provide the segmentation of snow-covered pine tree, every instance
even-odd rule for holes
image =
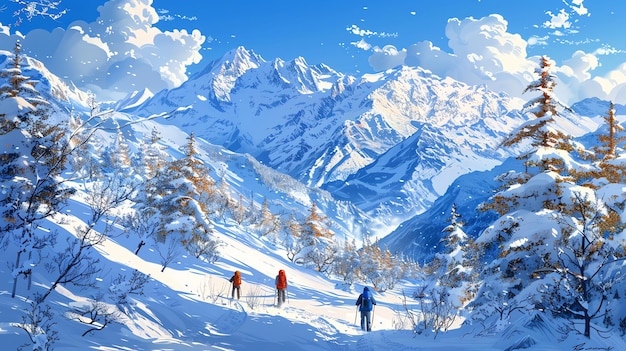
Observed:
[[[620,134],[623,130],[615,118],[613,105],[611,102],[608,112],[604,119],[606,123],[606,135],[603,131],[598,134],[599,145],[581,154],[592,156],[586,158],[592,166],[571,170],[574,179],[564,193],[568,195],[569,200],[555,216],[562,232],[556,237],[558,250],[550,259],[546,259],[547,266],[545,271],[554,278],[546,284],[546,292],[549,296],[547,305],[553,312],[583,320],[583,335],[590,337],[593,321],[602,318],[606,324],[610,324],[611,316],[623,320],[626,316],[612,313],[610,305],[617,305],[618,301],[613,300],[622,287],[621,269],[623,261],[626,257],[626,236],[624,232],[625,226],[621,214],[626,198],[618,195],[625,184],[626,159],[620,157],[623,138]]]
[[[495,248],[496,259],[489,265],[484,273],[485,281],[474,303],[481,305],[490,305],[494,308],[504,308],[500,315],[507,314],[511,311],[522,308],[531,308],[538,302],[536,296],[520,294],[536,277],[536,272],[546,267],[543,257],[552,251],[554,240],[553,233],[560,230],[551,212],[558,212],[564,205],[563,183],[572,180],[568,175],[568,169],[582,166],[573,161],[570,153],[574,148],[570,137],[552,127],[553,118],[558,112],[559,103],[553,92],[555,85],[554,78],[550,73],[551,62],[547,57],[542,57],[536,73],[540,76],[538,80],[531,83],[525,91],[538,91],[540,96],[529,101],[524,107],[531,119],[506,138],[502,145],[509,146],[520,144],[526,140],[530,140],[530,149],[518,157],[526,166],[526,171],[521,174],[509,172],[500,177],[508,182],[505,188],[495,194],[485,203],[480,206],[483,211],[492,210],[502,215],[491,226],[484,230],[476,241],[483,250]]]
[[[456,204],[452,204],[451,214],[448,220],[450,224],[442,230],[445,234],[440,241],[444,243],[445,249],[440,253],[436,254],[434,258],[425,269],[433,274],[437,277],[438,284],[452,288],[456,288],[460,286],[462,278],[461,274],[462,272],[461,266],[463,261],[464,252],[464,248],[468,240],[467,234],[462,229],[463,224],[460,219],[460,215],[456,209]]]
[[[621,126],[615,116],[615,109],[614,104],[611,100],[607,115],[603,117],[603,118],[608,128],[608,135],[600,135],[599,140],[603,147],[603,150],[599,151],[604,155],[604,158],[615,158],[617,155],[617,149],[620,143],[622,143],[626,138],[622,135],[619,134],[624,131],[624,127]]]
[[[382,251],[378,245],[378,242],[372,242],[370,238],[366,236],[363,240],[363,245],[359,251],[359,260],[360,266],[358,271],[360,280],[364,282],[371,283],[376,290],[380,289],[379,285],[382,281],[383,270],[382,263]]]
[[[382,252],[382,275],[379,286],[381,291],[383,291],[394,288],[397,282],[405,276],[405,267],[403,263],[398,256],[393,254],[386,246]]]
[[[148,200],[157,195],[150,193],[154,190],[155,178],[159,170],[163,170],[170,159],[170,157],[165,150],[165,147],[160,144],[161,138],[160,134],[156,128],[153,128],[149,137],[144,138],[140,143],[138,160],[133,163],[135,172],[137,172],[141,180],[139,184],[134,198],[132,199],[135,203],[132,210],[122,216],[120,221],[125,231],[128,236],[137,235],[138,243],[135,252],[136,256],[144,245],[145,246],[149,241],[159,241],[157,234],[162,228],[162,223],[158,209],[150,205]]]
[[[450,224],[442,230],[447,234],[441,239],[445,244],[445,251],[436,255],[433,261],[437,269],[432,269],[437,280],[437,285],[449,288],[451,295],[458,296],[458,303],[464,304],[474,297],[476,286],[476,264],[479,254],[477,247],[473,244],[473,240],[463,231],[463,224],[461,217],[456,208],[456,204],[452,204],[450,219],[448,220]]]
[[[150,179],[146,188],[147,206],[157,209],[157,215],[161,216],[161,224],[157,234],[157,240],[164,243],[168,237],[176,237],[183,246],[195,257],[202,257],[213,263],[219,256],[219,242],[211,238],[212,226],[210,219],[210,203],[213,199],[216,191],[215,182],[209,174],[209,168],[197,157],[198,153],[193,132],[188,138],[188,142],[183,151],[185,155],[180,159],[169,162],[162,171],[158,171],[154,178]]]
[[[437,320],[449,322],[451,318],[453,319],[462,307],[473,298],[477,286],[474,265],[470,257],[474,257],[475,252],[468,252],[470,239],[462,229],[463,225],[461,217],[456,208],[456,203],[451,206],[451,213],[448,220],[450,224],[443,229],[444,235],[441,240],[445,246],[442,252],[436,254],[432,261],[425,265],[423,269],[425,282],[422,288],[422,292],[414,295],[420,302],[420,306],[435,316],[432,321],[434,329]],[[424,300],[422,294],[427,294],[431,298]]]
[[[117,128],[116,137],[114,142],[110,147],[106,149],[105,153],[107,157],[107,164],[111,165],[112,168],[116,169],[129,168],[131,165],[131,151],[129,145],[125,139],[121,129]]]
[[[538,166],[541,170],[553,170],[558,172],[562,165],[562,160],[560,156],[550,157],[549,152],[560,150],[571,152],[573,148],[569,142],[570,137],[564,133],[553,128],[554,118],[560,110],[567,109],[552,92],[556,86],[555,77],[551,72],[552,62],[548,57],[544,56],[540,58],[539,66],[534,72],[540,77],[528,85],[524,92],[540,92],[539,96],[527,102],[523,108],[524,112],[532,116],[528,121],[520,126],[503,141],[502,145],[508,147],[520,144],[526,140],[530,140],[531,151],[518,157],[526,161],[527,166]],[[530,154],[542,149],[546,149],[546,155],[538,159],[530,159]]]
[[[150,137],[142,141],[142,156],[145,173],[145,178],[148,179],[152,178],[158,170],[162,169],[166,165],[170,158],[170,157],[165,151],[165,147],[161,145],[160,146],[161,136],[159,132],[156,128],[152,128]]]
[[[504,318],[519,309],[532,310],[536,313],[549,312],[558,317],[580,319],[584,321],[584,334],[589,337],[592,320],[605,313],[611,288],[615,282],[616,272],[612,263],[622,260],[624,256],[623,222],[615,209],[625,200],[599,194],[615,194],[612,184],[608,184],[605,178],[596,178],[598,168],[594,158],[584,157],[590,153],[568,138],[550,137],[551,133],[548,129],[545,137],[533,139],[537,141],[552,140],[547,143],[541,142],[533,143],[534,148],[524,155],[527,165],[532,167],[527,174],[527,181],[521,181],[499,192],[491,198],[492,202],[484,207],[498,211],[502,216],[482,233],[476,241],[485,246],[497,243],[497,258],[488,265],[483,275],[484,283],[475,301],[478,308],[488,315],[490,308]],[[538,111],[551,111],[547,107],[536,106]],[[580,177],[581,173],[593,176]],[[540,100],[546,103],[553,100]],[[530,173],[535,168],[538,172]]]
[[[301,239],[302,235],[302,225],[293,214],[290,214],[288,219],[283,227],[284,235],[283,234],[284,240],[283,245],[286,251],[286,256],[290,261],[295,262],[303,248],[304,243]]]
[[[262,205],[259,221],[257,226],[261,233],[261,235],[268,237],[273,242],[278,242],[278,235],[280,231],[280,227],[281,225],[279,217],[275,215],[270,211],[269,204],[267,198],[264,198]]]
[[[557,216],[556,220],[560,225],[560,235],[556,236],[555,249],[545,258],[546,268],[536,273],[545,276],[545,305],[552,313],[576,319],[582,319],[584,323],[583,335],[590,337],[592,321],[606,314],[612,297],[617,290],[614,287],[618,281],[622,280],[619,271],[622,261],[626,259],[624,225],[619,217],[609,214],[613,211],[603,203],[594,190],[586,187],[575,186],[571,188],[572,200]]]
[[[624,161],[620,159],[623,144],[626,138],[623,134],[624,128],[615,117],[615,110],[613,102],[611,102],[606,116],[603,117],[608,130],[608,134],[598,134],[600,145],[595,151],[599,162],[600,175],[596,178],[603,178],[610,183],[622,183],[626,182],[626,167]]]
[[[62,123],[51,123],[47,121],[52,113],[48,103],[35,88],[36,82],[23,75],[22,66],[21,44],[17,41],[9,66],[0,71],[0,110],[4,112],[0,126],[0,134],[6,142],[5,147],[6,152],[0,158],[0,187],[5,195],[0,201],[0,209],[3,219],[0,230],[3,235],[0,240],[13,240],[17,247],[17,257],[13,268],[14,282],[12,296],[16,294],[17,280],[20,275],[28,276],[30,282],[32,267],[37,263],[30,261],[35,259],[33,254],[53,241],[51,234],[36,230],[39,222],[55,214],[75,190],[63,186],[61,175],[72,149],[66,136],[66,125]],[[24,262],[22,257],[26,255],[28,261]]]

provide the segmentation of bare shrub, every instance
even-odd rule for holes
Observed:
[[[206,277],[199,283],[198,288],[198,293],[200,297],[203,301],[209,301],[216,305],[219,299],[227,298],[230,285],[226,282],[221,279],[222,285],[214,281],[214,276],[210,276]]]
[[[259,285],[254,284],[250,289],[250,293],[249,294],[245,296],[245,300],[248,306],[253,310],[261,304],[261,299],[263,295],[263,288]]]

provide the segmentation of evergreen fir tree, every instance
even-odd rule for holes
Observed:
[[[484,208],[496,210],[503,216],[482,232],[477,241],[482,246],[496,245],[496,259],[487,266],[483,276],[484,282],[474,303],[481,308],[488,306],[504,317],[519,309],[547,311],[561,317],[584,320],[584,335],[590,336],[591,321],[607,312],[607,290],[615,285],[616,269],[611,263],[620,262],[624,256],[623,229],[618,200],[601,198],[597,194],[613,186],[607,179],[618,180],[618,177],[603,177],[597,159],[612,160],[617,150],[614,144],[617,134],[609,132],[600,153],[601,157],[586,157],[591,153],[558,132],[546,127],[555,110],[549,103],[556,101],[549,93],[554,86],[550,79],[541,78],[542,84],[531,84],[530,88],[539,88],[544,94],[527,105],[534,106],[537,119],[544,118],[542,122],[531,125],[540,127],[524,129],[509,140],[517,142],[523,137],[532,137],[534,149],[522,156],[528,166],[538,166],[538,173],[513,178],[522,180],[498,192]],[[611,131],[614,127],[610,111],[607,120]]]
[[[610,183],[622,183],[626,181],[626,166],[623,161],[618,159],[620,150],[623,150],[621,146],[626,138],[623,134],[624,129],[615,117],[615,110],[613,102],[611,102],[606,116],[603,117],[608,130],[608,134],[599,134],[600,147],[595,150],[600,160],[599,164],[600,172],[599,178],[603,178]]]
[[[625,227],[620,218],[614,215],[591,190],[580,187],[573,194],[572,202],[558,216],[561,233],[556,239],[555,250],[548,256],[543,256],[547,267],[537,272],[547,277],[545,305],[555,314],[569,315],[584,322],[583,335],[590,337],[592,320],[605,316],[608,310],[609,299],[615,291],[614,284],[622,279],[613,274],[620,270],[622,260],[626,259],[623,231]]]
[[[295,263],[304,246],[304,242],[301,240],[302,234],[302,227],[301,223],[297,220],[294,214],[290,214],[284,229],[286,232],[284,236],[285,239],[283,244],[286,250],[286,255],[289,260]]]
[[[269,204],[267,198],[264,198],[262,205],[258,227],[261,231],[261,234],[265,236],[269,236],[277,234],[280,228],[280,222],[279,218],[270,211]]]
[[[456,204],[453,204],[449,220],[450,224],[442,230],[446,233],[442,240],[445,244],[445,248],[444,252],[436,256],[441,262],[438,277],[440,285],[447,286],[451,288],[456,288],[460,287],[465,279],[465,267],[463,266],[465,259],[465,251],[468,240],[468,236],[462,229],[463,224],[460,220],[460,216],[456,209]]]
[[[143,163],[145,166],[146,174],[146,178],[152,178],[158,170],[162,169],[167,163],[169,159],[169,155],[165,152],[165,148],[158,143],[162,140],[160,134],[156,128],[153,128],[150,136],[147,140],[143,142],[142,155],[143,153]]]
[[[6,82],[0,85],[0,110],[9,111],[3,115],[0,125],[0,135],[13,142],[5,147],[5,151],[0,159],[0,188],[5,195],[0,201],[0,209],[3,220],[0,229],[3,241],[12,238],[18,247],[17,258],[13,268],[15,279],[13,289],[14,297],[18,276],[23,275],[30,277],[34,262],[22,262],[23,255],[27,255],[27,260],[33,260],[34,252],[50,244],[53,239],[50,235],[43,235],[35,229],[40,221],[51,216],[57,212],[74,190],[64,187],[59,177],[64,170],[72,149],[67,137],[66,125],[62,123],[48,123],[48,118],[52,112],[49,108],[47,102],[34,87],[36,82],[22,74],[21,44],[17,41],[10,67],[0,72],[0,76]]]
[[[188,137],[188,142],[184,149],[184,157],[180,159],[169,162],[163,171],[157,172],[156,176],[148,182],[147,190],[148,200],[148,206],[156,208],[163,221],[158,231],[158,240],[165,243],[167,237],[173,236],[177,237],[187,250],[197,257],[204,257],[210,261],[217,259],[219,243],[211,239],[212,225],[209,218],[210,212],[209,204],[215,193],[215,183],[209,174],[209,170],[197,156],[196,141],[193,133]]]
[[[539,68],[534,72],[540,77],[528,85],[524,92],[539,92],[540,95],[526,103],[523,110],[533,116],[534,118],[528,121],[521,126],[503,141],[502,145],[508,147],[520,144],[523,140],[530,139],[531,152],[522,155],[518,158],[526,160],[527,166],[538,166],[540,171],[549,170],[554,170],[558,172],[562,167],[562,162],[560,158],[549,156],[530,159],[531,154],[535,153],[539,148],[546,148],[569,151],[574,150],[569,142],[570,137],[560,131],[556,130],[550,126],[554,121],[554,117],[558,114],[560,109],[567,108],[562,105],[554,95],[553,91],[556,85],[555,77],[551,72],[552,64],[550,59],[545,56],[540,58]]]

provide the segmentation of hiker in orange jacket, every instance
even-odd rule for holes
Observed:
[[[235,289],[237,292],[237,299],[240,299],[240,288],[242,283],[240,271],[235,271],[234,275],[229,280],[232,284],[232,289],[231,298],[234,299],[235,293]]]
[[[286,297],[287,281],[285,271],[281,269],[276,277],[275,281],[276,289],[277,289],[278,301],[277,305],[280,306],[284,302],[285,302]]]

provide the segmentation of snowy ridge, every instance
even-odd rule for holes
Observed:
[[[57,108],[66,111],[72,108],[82,111],[87,107],[86,103],[89,98],[89,94],[80,90],[71,82],[67,83],[60,78],[53,74],[39,61],[28,56],[24,56],[21,69],[24,75],[30,77],[33,82],[36,82],[36,89]],[[0,50],[0,67],[4,67],[8,64],[8,60],[14,56],[14,53],[4,50]]]
[[[141,91],[137,91],[128,95],[128,96],[121,100],[115,103],[114,110],[119,111],[130,110],[140,105],[155,95],[148,89],[146,88]]]

